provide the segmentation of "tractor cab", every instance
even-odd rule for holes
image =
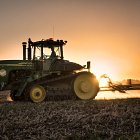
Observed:
[[[23,44],[23,60],[25,60],[32,61],[33,63],[34,69],[37,70],[46,71],[50,70],[51,65],[55,62],[53,61],[59,60],[63,60],[64,56],[63,58],[63,47],[67,42],[68,41],[58,40],[54,41],[52,38],[45,40],[38,41],[34,42],[33,43],[29,37],[28,43],[28,46],[26,46],[27,44],[26,42],[21,43]]]

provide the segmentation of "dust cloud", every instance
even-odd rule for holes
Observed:
[[[128,90],[130,91],[126,91],[126,93],[121,93],[117,91],[111,92],[113,91],[100,91],[96,97],[95,99],[118,99],[133,98],[140,98],[140,90]]]

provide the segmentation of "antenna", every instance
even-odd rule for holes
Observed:
[[[53,26],[53,40],[54,38],[54,24]]]

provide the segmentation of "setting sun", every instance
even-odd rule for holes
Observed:
[[[118,79],[119,75],[119,71],[117,71],[117,67],[113,65],[113,62],[109,61],[109,62],[106,60],[100,59],[102,58],[98,59],[99,58],[95,59],[98,61],[93,62],[94,64],[93,66],[92,64],[91,71],[96,75],[97,79],[100,79],[100,76],[104,74],[107,74],[110,78],[114,80],[115,78],[115,80]]]
[[[108,81],[108,79],[106,78],[100,78],[99,81],[99,87],[108,87],[109,86]]]

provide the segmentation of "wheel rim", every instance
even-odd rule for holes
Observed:
[[[77,97],[81,99],[91,99],[95,98],[95,97],[97,94],[99,90],[99,87],[98,82],[95,77],[96,76],[94,76],[90,73],[80,73],[82,74],[78,75],[74,81],[74,91]]]
[[[46,97],[46,93],[45,89],[41,86],[40,85],[36,85],[32,87],[30,91],[30,99],[34,102],[40,102],[44,101],[44,100]]]

